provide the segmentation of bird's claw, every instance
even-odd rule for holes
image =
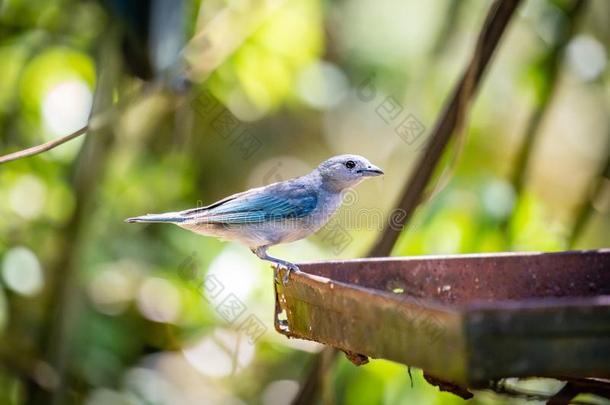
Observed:
[[[278,281],[279,283],[279,269],[284,267],[285,271],[285,272],[281,280],[283,286],[286,286],[289,280],[290,273],[293,272],[297,272],[301,270],[296,265],[289,263],[283,264],[277,263],[274,269],[274,277],[277,283]]]
[[[286,271],[282,279],[282,283],[285,287],[286,286],[289,280],[290,273],[293,272],[297,272],[301,270],[296,265],[292,264],[288,264],[286,267]]]

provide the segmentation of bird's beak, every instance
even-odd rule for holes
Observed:
[[[369,165],[366,169],[362,169],[358,170],[358,173],[360,173],[364,176],[369,177],[382,175],[385,173],[378,167],[373,165]]]

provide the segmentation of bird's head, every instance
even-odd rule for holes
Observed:
[[[356,155],[347,154],[333,157],[325,161],[318,166],[317,170],[325,183],[335,189],[340,190],[356,185],[366,178],[369,177],[382,175],[383,171],[378,167],[369,162],[366,158]]]

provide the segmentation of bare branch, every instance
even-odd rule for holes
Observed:
[[[32,147],[9,154],[0,157],[0,164],[31,156],[36,155],[41,153],[52,149],[73,139],[78,137],[87,132],[90,126],[86,125],[85,126],[70,134],[54,140]]]

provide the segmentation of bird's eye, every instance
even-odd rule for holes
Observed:
[[[345,165],[348,169],[353,169],[356,165],[354,161],[350,160],[346,162]]]

